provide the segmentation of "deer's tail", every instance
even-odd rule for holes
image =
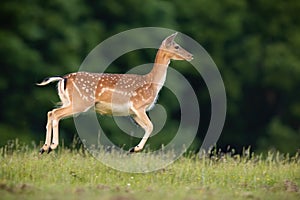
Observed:
[[[52,82],[59,81],[65,79],[62,77],[56,76],[54,77],[48,77],[44,79],[41,83],[38,83],[35,85],[42,86],[46,85]]]

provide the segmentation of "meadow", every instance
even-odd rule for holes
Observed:
[[[300,161],[299,154],[288,155],[273,151],[257,155],[247,150],[241,155],[215,153],[211,157],[206,156],[200,157],[192,153],[181,157],[172,164],[162,169],[148,173],[127,173],[118,171],[106,166],[82,149],[61,147],[57,150],[48,154],[38,155],[38,149],[34,144],[30,145],[21,144],[17,141],[13,141],[0,149],[0,199],[108,199],[117,200],[146,199],[182,199],[186,200],[203,199],[300,199]],[[154,162],[152,157],[143,159],[143,164]]]

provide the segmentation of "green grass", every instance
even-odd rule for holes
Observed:
[[[200,158],[194,155],[182,157],[167,167],[154,172],[137,174],[121,172],[110,168],[104,165],[96,159],[81,150],[72,150],[61,147],[56,152],[39,156],[37,148],[20,145],[16,142],[0,149],[0,199],[111,199],[115,200],[144,199],[184,199],[188,200],[199,199],[300,199],[299,187],[300,183],[300,162],[299,155],[290,156],[277,153],[269,153],[265,156],[260,155],[230,156],[226,155],[221,158],[217,155],[211,158]],[[153,157],[145,157],[143,161],[145,165],[153,161]]]

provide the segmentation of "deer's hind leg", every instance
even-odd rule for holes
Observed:
[[[46,151],[49,153],[51,150],[56,149],[59,143],[59,122],[61,119],[69,117],[75,114],[83,112],[87,110],[87,108],[85,107],[79,108],[75,108],[71,105],[69,105],[65,107],[58,108],[48,112],[48,121],[46,129],[47,127],[46,141],[44,145],[40,150],[40,154],[44,153]]]
[[[45,143],[41,149],[40,150],[40,154],[44,153],[45,151],[49,151],[51,143],[52,131],[53,124],[52,121],[52,111],[49,111],[47,115],[47,119],[46,132],[46,138]]]

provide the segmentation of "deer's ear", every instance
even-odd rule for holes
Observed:
[[[173,42],[177,34],[177,32],[167,37],[162,43],[165,47],[169,47]]]

